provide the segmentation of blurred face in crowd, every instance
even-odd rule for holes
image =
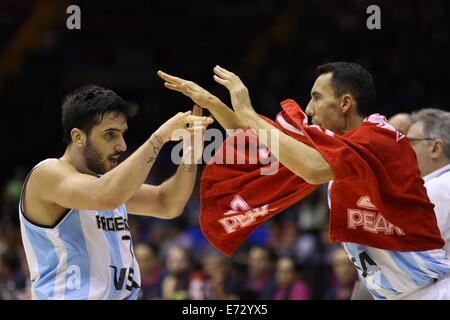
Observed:
[[[141,272],[142,275],[146,275],[148,276],[150,274],[157,268],[158,264],[158,259],[155,254],[151,247],[145,244],[137,244],[134,249],[135,256],[138,261]]]
[[[430,138],[424,135],[424,128],[422,122],[415,122],[409,129],[407,135],[408,139],[410,139],[411,144],[416,154],[417,159],[420,172],[422,176],[424,176],[434,171],[433,164],[433,158],[434,154],[433,149],[434,149],[434,145],[433,141],[429,140],[420,140],[426,138]]]
[[[332,73],[326,73],[319,76],[316,80],[311,91],[311,99],[308,104],[306,110],[306,114],[311,117],[314,124],[321,126],[338,134],[343,134],[346,125],[345,120],[345,112],[346,112],[350,97],[349,95],[344,95],[340,97],[336,96],[331,81],[332,77]]]
[[[83,151],[83,155],[86,167],[95,173],[103,174],[111,170],[118,165],[118,158],[127,148],[124,139],[124,134],[127,129],[127,119],[122,113],[106,113],[99,124],[93,126],[86,138],[86,143]]]
[[[204,257],[202,261],[203,263],[203,267],[204,271],[207,275],[211,277],[215,277],[220,275],[224,275],[227,271],[228,264],[219,257],[218,257],[214,255],[209,255]]]
[[[249,273],[252,277],[256,278],[267,275],[272,269],[272,263],[270,259],[269,253],[265,250],[261,248],[252,248],[249,253],[248,264],[249,269]]]
[[[174,275],[180,275],[188,271],[190,266],[189,256],[188,258],[187,254],[183,248],[177,247],[173,247],[169,250],[166,265],[166,266],[169,272]]]
[[[333,271],[341,284],[345,286],[352,285],[357,278],[357,272],[354,266],[343,249],[338,249],[334,254],[332,263]]]
[[[276,273],[275,275],[277,284],[282,287],[289,287],[296,279],[296,274],[295,265],[291,258],[282,258],[278,260],[276,268]]]

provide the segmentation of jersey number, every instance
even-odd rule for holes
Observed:
[[[362,276],[365,278],[370,274],[376,271],[380,270],[380,269],[376,264],[372,258],[366,253],[368,252],[361,252],[359,255],[359,259],[361,267],[358,266],[354,257],[351,258],[351,260],[356,267],[358,269],[362,271]]]
[[[130,291],[134,288],[140,288],[139,284],[138,283],[134,281],[133,277],[134,273],[134,269],[132,268],[120,268],[120,272],[115,266],[110,266],[113,270],[114,285],[116,290],[122,290],[125,283],[125,286],[126,290]],[[122,240],[126,241],[130,241],[130,252],[134,261],[134,254],[132,248],[131,236],[126,235],[122,237]],[[125,282],[125,278],[127,278],[127,282]]]

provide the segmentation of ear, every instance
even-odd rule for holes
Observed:
[[[85,147],[87,138],[85,133],[81,130],[77,128],[73,128],[71,131],[71,138],[73,145],[80,148]]]
[[[353,102],[353,97],[349,94],[344,94],[341,99],[341,104],[340,108],[343,114],[347,113],[351,106],[352,106]]]
[[[432,143],[431,148],[430,155],[433,160],[435,160],[439,158],[442,154],[444,150],[444,144],[442,139],[435,139]]]

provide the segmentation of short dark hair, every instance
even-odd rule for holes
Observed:
[[[121,113],[127,118],[134,116],[138,110],[138,106],[130,102],[124,100],[113,91],[96,85],[87,85],[79,88],[65,97],[62,106],[62,115],[63,141],[67,144],[71,144],[71,129],[76,128],[82,130],[88,135],[93,126],[99,124],[106,113]]]
[[[331,83],[336,96],[340,96],[346,93],[351,93],[354,97],[358,106],[358,110],[360,114],[366,116],[374,112],[374,107],[376,94],[376,90],[373,78],[369,71],[363,67],[355,63],[343,62],[331,62],[318,66],[316,70],[317,77],[323,74],[332,73]]]

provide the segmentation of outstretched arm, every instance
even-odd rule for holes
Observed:
[[[301,177],[307,182],[311,184],[321,184],[333,180],[334,175],[330,166],[318,151],[280,131],[275,127],[259,117],[251,105],[249,94],[247,89],[238,76],[216,65],[215,70],[214,80],[223,85],[229,90],[233,108],[236,114],[241,120],[245,126],[255,130],[256,134],[260,134],[259,129],[265,129],[267,136],[267,145],[282,164],[295,174]],[[279,143],[278,154],[276,154],[277,148],[271,147],[272,136],[275,132],[280,138],[274,140]]]
[[[181,215],[192,193],[195,184],[197,169],[197,165],[193,164],[187,164],[183,163],[179,165],[176,174],[158,186],[143,184],[132,198],[126,204],[128,213],[138,215],[151,216],[166,219],[171,219]]]
[[[173,132],[178,129],[185,128],[186,124],[197,123],[207,124],[212,122],[211,118],[196,116],[190,112],[179,113],[167,121],[140,147],[122,163],[99,178],[85,174],[81,174],[65,161],[53,162],[38,167],[30,177],[27,189],[35,197],[30,200],[39,203],[54,204],[64,208],[71,208],[95,210],[110,210],[114,209],[131,198],[143,184],[163,144],[170,140]],[[39,216],[36,220],[38,222]]]
[[[208,109],[213,116],[221,125],[224,129],[231,129],[244,128],[243,124],[234,112],[229,108],[219,99],[195,83],[181,78],[170,75],[161,71],[158,71],[158,76],[165,80],[164,86],[171,90],[180,92],[192,99],[200,107]]]
[[[186,145],[187,149],[183,151],[183,159],[177,170],[176,174],[159,186],[155,186],[144,184],[126,204],[128,212],[132,214],[151,216],[166,219],[175,218],[181,214],[191,195],[195,184],[197,169],[197,158],[201,157],[203,148],[203,137],[208,124],[201,124],[197,126],[191,124],[188,129],[190,136],[186,138],[190,140]],[[193,115],[200,117],[202,114],[202,109],[196,105],[193,110]],[[200,137],[202,142],[198,146],[194,144],[195,136]],[[197,146],[198,150],[193,149]]]

